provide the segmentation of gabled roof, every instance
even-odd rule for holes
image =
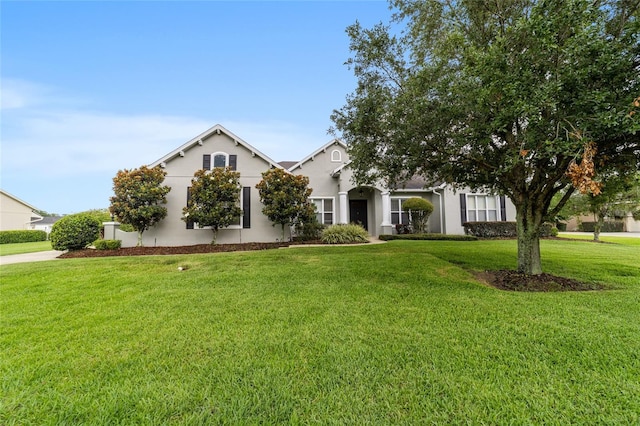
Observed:
[[[287,170],[292,171],[297,168],[301,168],[303,164],[308,161],[313,160],[316,155],[326,152],[331,146],[337,145],[347,149],[347,145],[343,142],[338,139],[334,139],[329,142],[302,160],[296,163]]]
[[[15,196],[12,195],[5,191],[0,189],[0,193],[1,193],[6,196],[29,208],[32,210],[38,210],[37,208],[29,204]]]
[[[169,161],[177,157],[184,156],[185,152],[197,145],[202,145],[203,141],[215,133],[216,134],[225,134],[234,141],[237,145],[241,145],[254,155],[262,159],[272,167],[282,169],[283,167],[269,157],[258,150],[248,143],[219,124],[216,125],[195,137],[173,151],[150,164],[149,167],[161,166],[162,168]]]

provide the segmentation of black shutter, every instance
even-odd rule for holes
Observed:
[[[229,165],[230,169],[234,171],[237,170],[237,155],[229,155]]]
[[[251,202],[250,198],[251,194],[251,187],[243,187],[243,195],[242,193],[243,199],[242,205],[243,215],[243,223],[242,227],[248,230],[251,226],[250,218],[251,210]]]
[[[506,197],[503,195],[501,195],[500,198],[500,209],[501,221],[507,221],[506,206]]]
[[[466,199],[466,194],[462,193],[460,195],[460,203],[461,223],[463,224],[468,221],[467,220]]]
[[[211,155],[209,154],[204,154],[203,157],[203,164],[202,168],[206,170],[210,170],[211,168]]]
[[[191,200],[191,187],[187,187],[187,208],[190,204]],[[186,224],[186,229],[194,229],[194,222],[192,221],[187,221]]]

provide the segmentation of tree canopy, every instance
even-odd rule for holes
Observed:
[[[394,0],[395,13],[393,23],[365,29],[357,23],[347,28],[353,56],[347,62],[358,79],[357,89],[347,97],[346,105],[332,114],[335,128],[348,144],[355,178],[362,183],[381,180],[392,187],[418,173],[431,182],[446,182],[458,188],[469,188],[508,195],[516,207],[518,228],[518,271],[528,274],[541,273],[538,233],[544,220],[558,212],[574,190],[573,183],[585,190],[599,191],[598,175],[609,173],[634,173],[640,162],[640,76],[640,37],[637,2],[569,0],[547,1],[525,0],[470,1],[422,0]],[[551,205],[554,195],[565,191],[557,205]]]
[[[218,230],[229,226],[238,223],[242,211],[239,206],[241,186],[239,182],[240,172],[233,171],[229,168],[215,168],[211,171],[202,169],[195,172],[189,191],[189,201],[187,206],[183,208],[183,221],[188,222],[195,222],[201,227],[211,227],[213,234],[212,243],[215,243]]]
[[[138,233],[138,245],[142,245],[142,233],[166,217],[167,209],[162,205],[167,203],[166,195],[170,192],[171,188],[162,184],[166,175],[165,171],[158,167],[152,168],[144,166],[137,169],[129,170],[120,170],[113,179],[114,196],[110,198],[111,203],[109,210],[121,223],[131,225]]]
[[[308,188],[309,178],[305,176],[291,174],[281,169],[271,169],[261,174],[263,179],[255,186],[259,191],[260,200],[263,204],[262,212],[275,224],[281,225],[282,235],[282,240],[284,240],[284,233],[285,225],[293,225],[299,222],[304,222],[315,216],[313,206],[309,201],[312,190]]]

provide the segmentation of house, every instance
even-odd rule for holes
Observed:
[[[20,230],[31,229],[31,223],[34,221],[41,220],[42,216],[37,213],[36,214],[37,208],[14,196],[3,190],[0,190],[0,230]]]
[[[430,233],[464,234],[463,222],[476,220],[501,221],[515,219],[515,209],[509,201],[500,196],[467,192],[457,192],[445,185],[425,188],[421,180],[411,180],[401,189],[391,190],[380,185],[354,185],[352,178],[353,174],[349,167],[350,163],[346,145],[335,138],[300,161],[277,162],[222,126],[216,125],[149,165],[162,167],[167,173],[164,183],[172,188],[167,197],[167,217],[156,226],[143,234],[143,244],[149,246],[174,246],[210,243],[214,234],[209,230],[182,221],[182,210],[188,200],[188,189],[195,171],[202,168],[230,167],[240,173],[242,215],[237,224],[218,231],[216,243],[264,242],[275,241],[281,236],[279,227],[275,227],[261,212],[262,208],[256,186],[262,179],[262,173],[272,168],[280,168],[294,174],[308,176],[312,190],[311,200],[315,206],[319,222],[326,225],[355,222],[363,225],[372,236],[395,233],[396,224],[406,224],[409,216],[401,210],[403,202],[412,197],[422,197],[433,203],[434,209],[428,224]],[[123,246],[135,245],[135,237],[109,228],[105,230],[106,238],[123,239]]]
[[[37,219],[31,222],[28,229],[39,230],[45,231],[49,236],[53,226],[56,222],[62,218],[61,216],[46,216]]]

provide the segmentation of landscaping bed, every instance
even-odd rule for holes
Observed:
[[[535,292],[582,291],[604,290],[608,288],[594,283],[586,283],[576,280],[544,273],[537,275],[527,275],[511,270],[499,270],[495,271],[486,271],[475,274],[477,278],[484,283],[501,290],[512,291]]]

